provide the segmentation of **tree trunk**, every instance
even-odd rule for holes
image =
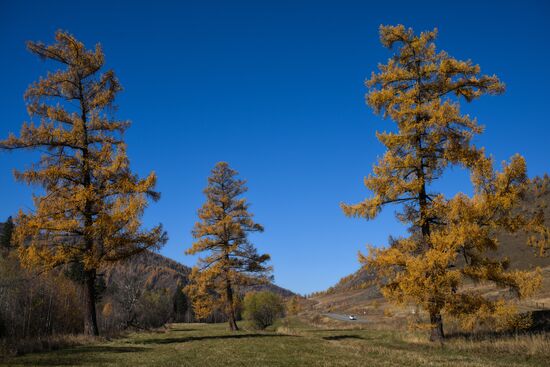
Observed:
[[[227,316],[228,318],[229,328],[231,331],[235,331],[239,330],[236,322],[236,318],[233,301],[233,291],[229,279],[227,279],[226,282],[226,288],[227,308]]]
[[[432,312],[431,310],[430,315],[430,322],[431,326],[430,341],[433,342],[443,342],[444,336],[443,328],[442,317],[440,312]]]
[[[95,269],[91,271],[87,271],[85,275],[85,309],[84,332],[86,335],[97,336],[99,335],[98,324],[97,326],[96,303],[96,297],[95,286],[96,274]]]

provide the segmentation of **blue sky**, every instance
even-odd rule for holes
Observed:
[[[107,67],[115,70],[124,88],[118,99],[117,117],[134,121],[126,136],[133,168],[143,176],[153,169],[157,172],[162,199],[148,208],[143,222],[149,226],[162,221],[171,238],[160,253],[191,266],[197,258],[183,255],[192,242],[190,232],[203,199],[202,191],[210,170],[217,161],[225,160],[248,180],[251,208],[266,231],[252,238],[259,248],[272,254],[276,283],[303,294],[324,289],[358,268],[357,253],[368,243],[384,246],[390,234],[398,235],[405,231],[395,220],[391,207],[372,222],[344,217],[338,203],[358,201],[369,195],[361,181],[383,150],[374,135],[375,131],[391,128],[391,123],[374,115],[364,103],[364,80],[391,54],[378,43],[378,25],[402,23],[419,31],[439,27],[438,46],[454,56],[479,63],[485,73],[498,75],[508,86],[503,96],[486,97],[462,108],[486,126],[486,132],[475,141],[501,161],[518,152],[526,157],[530,176],[548,173],[550,153],[548,107],[550,8],[545,1],[491,1],[430,2],[297,1],[96,1],[2,2],[0,6],[0,40],[3,52],[0,61],[0,137],[4,137],[28,120],[22,95],[28,85],[46,72],[46,65],[25,50],[25,40],[52,42],[55,29],[68,30],[90,47],[99,42],[103,45]],[[32,188],[13,181],[12,168],[25,168],[36,156],[29,152],[0,153],[0,219],[32,205]],[[471,192],[467,174],[456,169],[436,186],[445,193]]]

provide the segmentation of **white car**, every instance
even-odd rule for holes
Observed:
[[[349,315],[349,320],[357,320],[355,316],[351,315]]]

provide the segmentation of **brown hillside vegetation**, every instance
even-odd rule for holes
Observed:
[[[341,279],[337,284],[325,291],[314,294],[310,299],[316,302],[315,308],[322,312],[331,311],[345,313],[353,313],[375,318],[376,320],[389,322],[400,316],[402,317],[409,316],[415,308],[411,305],[410,309],[395,308],[389,305],[382,296],[378,288],[373,282],[374,275],[361,268],[360,270]],[[542,270],[543,280],[542,287],[534,296],[519,303],[521,311],[531,311],[541,309],[550,309],[550,256],[539,256],[537,249],[527,246],[527,236],[519,233],[514,235],[506,234],[499,236],[500,246],[494,253],[495,258],[507,257],[510,262],[510,269],[517,269],[532,270],[538,267]],[[547,226],[550,226],[550,181],[548,177],[534,179],[532,187],[521,206],[521,210],[532,210],[539,207],[544,210]],[[476,287],[480,292],[497,297],[505,297],[506,293],[495,287],[480,283],[471,283],[467,287]]]
[[[191,272],[190,268],[176,261],[154,252],[147,251],[139,255],[115,265],[111,265],[106,267],[103,272],[104,278],[108,289],[121,278],[129,275],[133,275],[137,276],[146,289],[167,289],[174,291],[187,285],[189,281],[188,277]],[[268,284],[256,286],[247,287],[241,291],[243,292],[266,290],[279,294],[284,297],[289,297],[295,294],[291,291],[273,284]]]
[[[105,267],[103,273],[107,287],[117,282],[120,278],[129,274],[138,276],[146,288],[151,289],[167,289],[174,290],[187,284],[190,268],[160,254],[148,251],[132,258],[117,264],[112,264]]]

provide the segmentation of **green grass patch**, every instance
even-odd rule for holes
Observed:
[[[166,332],[136,333],[114,341],[89,344],[45,353],[30,354],[5,360],[0,364],[12,366],[206,366],[422,366],[538,366],[545,365],[550,357],[550,344],[547,336],[542,335],[530,340],[521,338],[496,341],[470,342],[466,340],[451,340],[442,347],[433,345],[414,335],[388,331],[327,329],[315,328],[296,319],[282,320],[269,331],[249,331],[229,332],[225,324],[172,324]]]

